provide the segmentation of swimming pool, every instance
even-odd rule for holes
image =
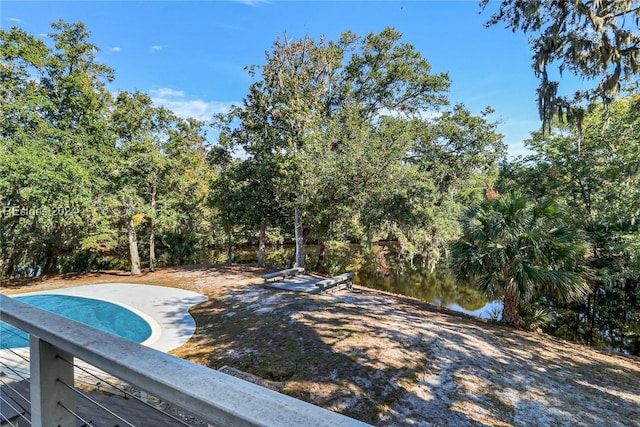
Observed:
[[[54,313],[136,342],[141,343],[151,336],[152,328],[142,317],[122,306],[107,301],[68,295],[41,294],[37,295],[16,296],[15,299]],[[25,347],[29,345],[28,335],[22,331],[4,322],[0,322],[0,349]]]

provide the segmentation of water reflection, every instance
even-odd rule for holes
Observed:
[[[479,309],[475,310],[469,310],[462,307],[457,304],[449,304],[446,308],[459,312],[464,313],[469,315],[486,319],[500,319],[502,311],[503,305],[501,301],[493,301],[489,302]]]
[[[499,318],[502,308],[501,301],[490,301],[472,285],[457,282],[446,269],[438,269],[432,272],[425,268],[405,262],[398,255],[394,243],[375,245],[370,251],[359,245],[334,245],[329,248],[323,267],[325,273],[333,275],[348,271],[356,273],[354,282],[359,285],[388,292],[410,296],[436,305],[482,318]],[[288,265],[292,259],[294,248],[286,246],[269,249],[266,256],[266,263],[274,265]],[[255,263],[257,259],[255,246],[233,250],[232,262],[237,263]],[[208,252],[204,259],[214,263],[223,263],[229,261],[226,250]],[[310,245],[305,248],[305,262],[307,266],[315,266],[319,250],[317,246]]]

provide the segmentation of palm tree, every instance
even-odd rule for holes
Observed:
[[[504,303],[502,320],[513,325],[522,325],[521,308],[536,295],[566,301],[579,299],[587,295],[590,289],[584,271],[580,272],[587,245],[580,233],[564,224],[559,207],[551,200],[532,202],[519,194],[487,198],[481,203],[467,210],[462,218],[463,236],[452,245],[452,268],[456,277],[462,280],[474,280],[483,292],[491,297],[502,295]]]

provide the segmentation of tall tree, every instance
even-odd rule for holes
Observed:
[[[163,141],[161,153],[164,157],[164,167],[159,183],[157,200],[154,215],[149,222],[151,240],[151,221],[157,228],[165,254],[165,263],[180,264],[196,262],[199,258],[199,252],[211,243],[212,214],[208,206],[210,183],[215,175],[207,163],[207,154],[204,122],[190,118],[184,119],[169,115],[170,119],[167,135]]]
[[[265,90],[263,80],[251,85],[241,107],[234,108],[227,117],[220,117],[217,123],[222,130],[221,137],[223,141],[219,147],[227,151],[225,155],[229,157],[234,147],[240,147],[248,156],[233,176],[240,182],[241,199],[246,203],[238,203],[236,209],[241,210],[240,215],[247,226],[258,230],[258,265],[263,267],[265,259],[267,228],[281,224],[284,213],[284,207],[288,205],[289,195],[281,191],[281,183],[291,184],[288,174],[293,171],[285,170],[285,165],[289,165],[290,153],[283,149],[283,136],[271,115],[272,103]],[[231,128],[227,120],[231,119],[239,122],[238,127]]]
[[[366,241],[371,242],[375,234],[384,232],[394,236],[408,236],[406,247],[415,246],[418,240],[442,242],[438,246],[426,244],[427,249],[409,253],[445,250],[443,234],[436,230],[439,239],[427,238],[418,230],[434,219],[425,214],[433,192],[455,193],[470,181],[463,178],[461,167],[472,167],[474,177],[485,173],[504,152],[500,137],[495,132],[495,125],[485,120],[490,111],[476,118],[459,105],[450,112],[439,113],[447,103],[448,75],[431,73],[431,66],[413,46],[402,41],[402,34],[388,27],[378,34],[373,33],[361,38],[347,32],[336,42],[303,40],[299,41],[277,41],[262,70],[263,79],[253,84],[243,106],[234,109],[221,138],[232,146],[241,146],[251,159],[251,166],[264,165],[264,170],[278,173],[257,176],[266,191],[274,191],[275,198],[286,207],[288,199],[294,211],[298,262],[302,262],[302,213],[307,214],[307,231],[325,248],[329,240],[352,233],[347,227],[363,228]],[[447,160],[448,183],[436,186],[426,181],[439,179],[440,172],[427,167]],[[431,264],[440,258],[433,253]],[[238,126],[230,126],[235,118]]]
[[[100,49],[89,42],[89,35],[83,24],[60,21],[52,25],[54,31],[49,35],[54,41],[53,48],[16,28],[0,32],[2,65],[0,69],[4,99],[2,105],[2,144],[8,155],[0,159],[2,196],[4,206],[22,209],[27,215],[13,215],[7,219],[9,232],[3,238],[12,243],[2,247],[12,251],[6,266],[11,270],[17,262],[29,265],[35,270],[51,273],[64,268],[61,253],[71,253],[88,236],[97,213],[94,201],[100,199],[105,183],[104,177],[111,154],[112,139],[108,130],[108,113],[111,97],[105,86],[113,77],[112,70],[96,61],[95,55]]]
[[[604,343],[609,346],[636,352],[640,345],[638,337],[638,321],[640,317],[640,262],[640,156],[640,99],[637,95],[620,99],[611,105],[609,115],[603,105],[595,105],[584,118],[584,129],[582,133],[574,126],[557,124],[549,133],[535,132],[526,143],[533,154],[504,168],[501,182],[497,185],[502,188],[527,189],[533,197],[552,197],[567,206],[573,214],[572,221],[574,226],[584,231],[592,249],[587,260],[596,274],[593,280],[594,291],[586,304],[574,305],[566,308],[566,315],[559,319],[554,329],[556,333],[591,344]],[[572,318],[581,318],[578,328]]]
[[[403,214],[407,190],[411,185],[411,169],[404,162],[411,143],[410,132],[399,132],[400,119],[385,117],[377,124],[364,121],[357,112],[342,110],[335,113],[324,132],[318,135],[316,140],[308,144],[301,161],[305,169],[305,181],[307,189],[307,204],[306,209],[310,227],[310,232],[314,239],[320,242],[321,248],[315,270],[321,270],[328,243],[332,240],[341,240],[347,235],[360,238],[358,228],[363,227],[363,233],[370,246],[374,234],[383,228],[386,221],[397,219]]]
[[[137,260],[138,243],[143,251],[148,248],[150,269],[156,264],[156,251],[163,251],[164,262],[196,257],[174,257],[166,253],[172,239],[207,242],[210,238],[207,206],[209,171],[206,167],[203,123],[192,119],[180,119],[167,109],[155,107],[147,95],[121,93],[115,103],[105,84],[113,80],[113,71],[96,60],[98,48],[89,41],[89,33],[83,24],[60,21],[52,24],[51,43],[46,43],[16,28],[0,32],[0,113],[0,250],[0,274],[11,273],[18,269],[45,273],[101,267],[121,267],[120,258],[124,253],[124,241],[118,239],[118,228],[126,228],[132,259]],[[139,261],[133,261],[133,271],[139,271]],[[157,248],[158,236],[161,241],[161,249]],[[148,236],[148,245],[140,238]]]
[[[422,184],[415,187],[414,195],[413,222],[400,230],[400,241],[404,242],[403,251],[410,259],[415,254],[420,256],[424,265],[433,271],[438,263],[447,255],[449,242],[460,234],[460,225],[457,220],[465,208],[482,200],[484,189],[494,181],[497,173],[497,162],[504,157],[506,150],[500,134],[496,130],[497,123],[490,121],[491,109],[487,108],[478,115],[474,115],[461,104],[457,104],[431,120],[414,121],[415,133],[415,141],[407,161],[416,166],[422,179]]]
[[[585,112],[585,107],[595,101],[602,101],[606,107],[619,96],[624,83],[637,84],[637,76],[640,69],[640,33],[637,28],[640,21],[640,3],[636,0],[608,0],[604,1],[570,0],[502,0],[497,12],[492,15],[486,26],[504,23],[515,32],[519,30],[528,35],[533,53],[532,64],[535,74],[540,80],[538,91],[538,105],[540,116],[546,126],[550,125],[554,115],[558,114],[580,124]],[[593,81],[596,86],[578,91],[571,95],[561,94],[559,78],[567,71],[587,81]],[[489,0],[481,0],[482,9],[493,3]],[[557,74],[550,70],[550,66],[558,66]]]
[[[351,136],[359,136],[355,140],[364,147],[372,141],[382,141],[380,145],[391,143],[389,132],[391,117],[383,120],[383,116],[401,115],[405,117],[418,116],[426,111],[433,111],[447,102],[444,92],[449,84],[447,75],[432,75],[430,65],[410,44],[401,42],[401,34],[388,27],[380,33],[360,38],[351,33],[345,33],[338,42],[326,42],[323,38],[317,44],[306,38],[297,42],[277,41],[263,68],[265,94],[275,102],[272,109],[273,125],[282,130],[281,139],[289,142],[285,158],[286,177],[292,179],[289,188],[295,188],[294,212],[297,248],[296,262],[299,266],[304,260],[302,253],[303,234],[302,215],[304,206],[319,205],[308,200],[311,182],[318,182],[312,158],[305,150],[311,152],[313,140],[338,155],[343,155],[342,148],[348,145],[355,149]],[[369,190],[378,191],[381,185],[372,181]],[[340,136],[335,133],[341,122],[345,126]],[[388,134],[382,138],[374,134],[379,131]],[[381,171],[377,176],[392,176]],[[335,198],[332,202],[336,205],[342,203]],[[312,160],[304,164],[304,158]],[[377,202],[370,207],[382,205]]]
[[[155,258],[155,220],[157,207],[158,187],[165,165],[161,150],[164,134],[165,111],[154,107],[149,96],[140,92],[132,94],[121,92],[117,97],[115,109],[112,116],[113,126],[118,138],[117,148],[120,156],[117,168],[118,180],[113,183],[117,186],[115,190],[127,231],[132,275],[140,274],[140,261],[136,228],[148,217],[151,217],[150,244],[150,269],[153,270]]]
[[[402,34],[392,28],[386,28],[378,34],[373,33],[361,38],[351,33],[344,33],[339,44],[343,48],[347,61],[338,76],[335,86],[335,98],[331,112],[333,131],[329,132],[326,144],[332,148],[339,162],[346,162],[344,169],[353,175],[344,181],[349,183],[350,204],[364,230],[369,247],[375,233],[386,229],[397,234],[399,224],[412,222],[412,201],[418,198],[415,190],[420,187],[420,180],[407,164],[407,158],[414,149],[416,135],[414,121],[422,122],[422,116],[434,114],[443,106],[449,103],[446,94],[450,82],[446,73],[434,74],[428,61],[409,43],[402,41]]]
[[[286,173],[281,181],[289,190],[293,196],[292,204],[294,220],[294,231],[296,248],[294,265],[304,268],[304,253],[303,206],[305,194],[304,182],[301,173],[298,156],[304,148],[309,136],[318,131],[321,124],[328,114],[328,109],[332,95],[332,85],[335,72],[342,54],[332,43],[328,43],[323,39],[317,42],[308,37],[295,41],[288,39],[285,33],[284,38],[276,40],[271,52],[266,54],[266,62],[262,69],[264,81],[264,91],[271,104],[270,112],[272,123],[279,129],[280,143],[279,150],[285,160]]]
[[[584,275],[579,272],[581,263],[587,248],[580,234],[563,223],[558,206],[551,201],[531,202],[521,195],[508,195],[487,198],[484,202],[467,210],[462,218],[463,236],[452,245],[452,268],[457,277],[464,280],[475,280],[480,289],[490,296],[501,295],[504,301],[503,320],[511,325],[520,325],[523,305],[536,295],[565,300],[584,298],[589,293],[589,286]]]

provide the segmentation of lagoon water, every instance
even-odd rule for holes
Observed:
[[[499,319],[502,309],[502,301],[492,301],[487,298],[472,284],[459,282],[443,267],[432,272],[422,266],[404,261],[398,254],[393,243],[377,244],[369,251],[359,245],[351,244],[335,245],[329,248],[324,264],[327,274],[337,274],[347,271],[357,273],[354,282],[359,285],[416,298],[441,307],[487,319]],[[267,248],[266,263],[279,266],[288,265],[292,258],[294,248],[289,246]],[[255,263],[257,258],[257,247],[243,247],[232,250],[232,261],[236,263]],[[229,259],[226,250],[218,250],[203,254],[202,262],[226,263]],[[315,266],[319,250],[318,246],[308,245],[305,249],[305,262],[307,266]]]

